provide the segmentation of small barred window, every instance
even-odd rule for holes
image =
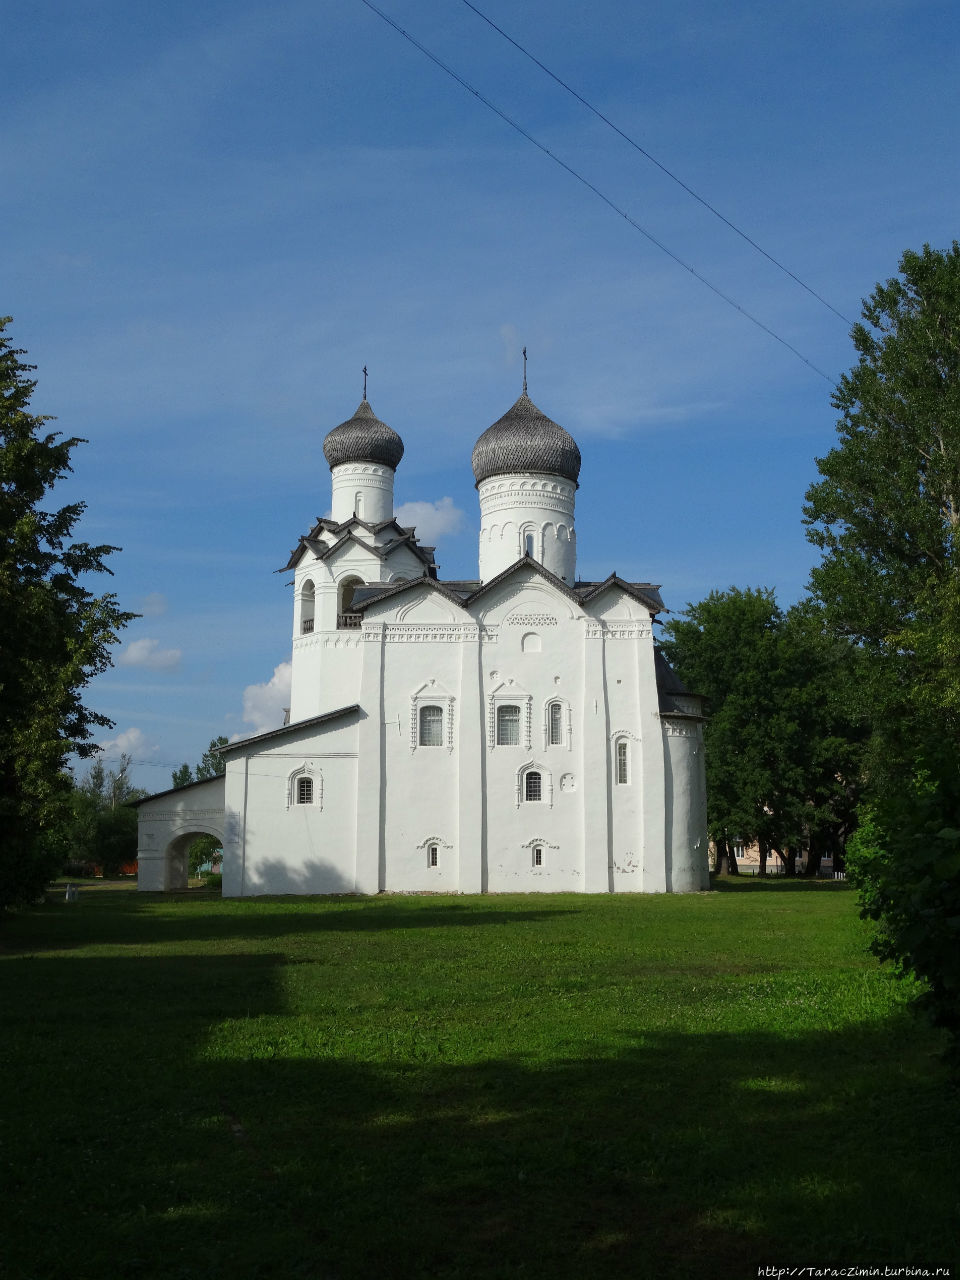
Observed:
[[[629,780],[628,775],[628,742],[624,739],[620,739],[616,744],[616,780],[617,784],[627,784]]]
[[[297,791],[296,795],[297,803],[308,805],[313,803],[313,779],[304,775],[297,780]]]
[[[524,786],[524,795],[526,801],[537,802],[542,800],[542,778],[540,773],[536,771],[530,771],[525,775]]]
[[[436,705],[424,705],[419,708],[419,746],[443,746],[443,708]]]
[[[562,705],[558,702],[550,703],[549,712],[549,741],[550,745],[563,745]]]
[[[496,737],[497,745],[520,745],[520,709],[518,705],[507,704],[498,707],[496,720],[497,728]]]

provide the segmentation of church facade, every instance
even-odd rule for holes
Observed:
[[[430,548],[394,518],[393,485],[404,444],[363,399],[354,416],[328,433],[323,445],[332,483],[331,513],[302,536],[284,568],[293,574],[292,689],[287,724],[223,748],[225,775],[151,797],[139,804],[139,887],[147,891],[185,887],[188,846],[200,831],[223,840],[223,895],[409,892],[689,892],[708,888],[706,818],[701,699],[683,688],[654,643],[653,622],[664,606],[657,586],[618,578],[586,583],[576,577],[575,503],[581,458],[572,436],[533,405],[525,390],[518,402],[479,437],[471,456],[481,511],[478,576],[471,581],[443,581]]]

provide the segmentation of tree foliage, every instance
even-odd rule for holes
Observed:
[[[737,868],[731,846],[734,840],[759,843],[763,873],[769,850],[777,851],[791,875],[801,846],[808,851],[807,868],[814,873],[824,852],[841,853],[852,816],[859,756],[858,732],[849,719],[843,694],[857,656],[850,645],[825,636],[820,615],[808,606],[797,606],[784,614],[770,589],[735,589],[714,593],[666,625],[662,648],[686,684],[707,698],[708,719],[705,731],[709,832],[718,854],[717,867]]]
[[[138,844],[138,817],[130,802],[145,796],[148,792],[131,786],[129,782],[130,755],[122,753],[117,769],[106,771],[101,760],[96,760],[73,791],[71,813],[64,826],[68,864],[83,866],[90,871],[97,867],[105,876],[117,875],[124,866],[136,861]]]
[[[960,244],[946,251],[905,252],[898,276],[875,288],[852,335],[859,361],[840,381],[833,401],[840,414],[837,446],[817,463],[822,477],[808,492],[805,512],[810,538],[824,553],[811,585],[834,632],[857,641],[865,658],[858,692],[872,728],[866,771],[868,801],[852,867],[860,886],[863,911],[880,923],[875,950],[926,981],[936,1018],[960,1041],[960,859],[957,855],[960,824],[960,365]]]
[[[177,787],[184,786],[196,781],[203,781],[213,777],[223,775],[226,769],[226,763],[218,749],[228,744],[228,737],[221,735],[212,740],[193,771],[185,761],[172,774],[172,786]]]
[[[69,754],[89,755],[95,748],[90,738],[97,727],[112,727],[109,719],[83,705],[83,690],[92,678],[110,665],[110,649],[119,631],[134,615],[121,612],[114,594],[95,596],[84,585],[87,574],[109,572],[104,560],[116,548],[71,540],[84,508],[82,501],[48,509],[43,505],[58,482],[69,472],[72,450],[83,441],[46,430],[47,417],[28,412],[35,382],[28,376],[34,367],[22,362],[23,351],[13,347],[6,334],[9,318],[0,319],[0,618],[4,619],[0,654],[0,909],[35,899],[64,856],[62,824],[70,803],[71,783],[64,764]]]

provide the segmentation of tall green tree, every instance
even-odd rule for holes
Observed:
[[[35,383],[29,376],[34,367],[21,361],[25,352],[12,346],[7,334],[10,317],[0,319],[0,617],[4,622],[0,647],[0,910],[36,898],[64,856],[63,822],[69,808],[72,785],[65,766],[68,755],[88,756],[96,749],[91,737],[97,728],[113,727],[108,718],[84,705],[82,692],[91,679],[111,664],[110,650],[123,626],[135,615],[122,612],[113,594],[95,596],[84,585],[88,574],[107,572],[106,557],[117,548],[71,540],[85,506],[79,502],[49,509],[45,505],[58,481],[70,470],[71,453],[83,441],[46,430],[49,418],[29,412]]]
[[[172,784],[175,788],[187,785],[195,781],[203,781],[213,777],[223,775],[226,769],[226,764],[218,749],[228,744],[228,737],[221,735],[211,740],[200,761],[192,771],[186,761],[172,772]]]
[[[138,848],[138,821],[136,811],[130,807],[130,801],[146,796],[148,792],[130,785],[129,772],[132,761],[128,754],[122,752],[117,768],[107,771],[101,760],[95,760],[86,774],[75,787],[72,799],[72,813],[65,825],[69,862],[99,867],[106,876],[117,875],[123,866],[135,862]]]
[[[840,853],[850,825],[859,755],[857,733],[848,720],[842,694],[855,658],[851,645],[827,636],[817,611],[804,604],[783,613],[770,589],[729,589],[688,607],[685,616],[668,622],[661,646],[685,683],[707,697],[708,719],[705,731],[709,832],[717,852],[716,870],[735,870],[734,839],[759,843],[762,875],[771,850],[779,855],[788,874],[794,874],[801,847],[808,851],[807,870],[815,875],[824,852]]]
[[[960,661],[960,244],[944,252],[925,248],[902,255],[899,275],[875,287],[852,334],[858,362],[839,382],[833,401],[840,414],[837,446],[817,463],[822,478],[808,492],[805,513],[810,538],[823,554],[812,574],[812,586],[833,631],[858,643],[865,661],[857,692],[872,729],[866,766],[867,800],[851,870],[860,884],[863,910],[880,924],[875,950],[926,981],[936,1020],[949,1028],[960,1051]]]

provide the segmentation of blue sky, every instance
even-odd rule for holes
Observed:
[[[803,494],[835,436],[830,384],[717,297],[401,38],[361,2],[148,4],[33,1],[6,14],[3,283],[0,311],[14,314],[13,338],[38,366],[34,411],[58,415],[58,429],[88,438],[59,496],[88,502],[82,536],[122,546],[103,585],[143,617],[128,627],[113,670],[90,685],[88,703],[116,720],[105,755],[132,750],[135,783],[159,790],[217,734],[242,735],[276,724],[292,627],[286,576],[274,572],[330,498],[321,440],[359,402],[366,363],[373,409],[405,439],[396,497],[436,546],[443,576],[474,576],[479,518],[469,461],[473,441],[520,393],[522,345],[528,346],[531,397],[578,439],[584,460],[577,510],[580,576],[620,575],[659,582],[671,609],[730,584],[774,586],[784,604],[801,595],[813,557],[799,522]],[[953,0],[861,0],[609,2],[483,0],[478,7],[850,319],[906,248],[946,247],[958,233],[959,10]],[[517,52],[459,0],[380,0],[395,20],[698,271],[835,379],[854,361],[848,326],[777,270]]]

